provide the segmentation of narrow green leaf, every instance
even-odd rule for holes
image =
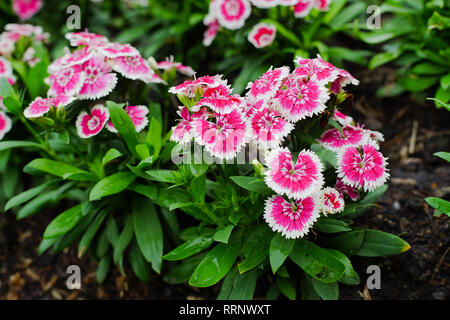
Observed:
[[[55,183],[57,181],[49,181],[39,186],[32,188],[21,193],[12,198],[6,203],[5,207],[5,211],[6,211],[14,207],[22,204],[30,200],[36,196],[40,194],[51,185]]]
[[[314,289],[320,297],[324,300],[338,300],[339,294],[339,287],[337,282],[327,283],[322,282],[312,278],[311,281],[312,281],[312,285]]]
[[[94,201],[102,199],[104,197],[119,193],[128,188],[128,186],[137,178],[134,174],[130,172],[118,172],[107,177],[99,181],[93,188],[90,193],[89,198],[90,201]]]
[[[117,129],[120,135],[124,140],[129,150],[133,155],[137,157],[136,151],[136,147],[139,143],[139,139],[137,134],[136,129],[131,119],[128,115],[123,109],[123,105],[117,104],[111,101],[107,101],[107,104],[111,119],[115,128]]]
[[[235,226],[233,225],[227,225],[227,226],[220,228],[218,228],[213,237],[214,240],[220,242],[227,244],[232,231],[233,230]]]
[[[280,233],[276,233],[271,241],[269,249],[269,257],[272,270],[275,275],[278,269],[282,266],[287,258],[291,252],[295,244],[295,239],[287,239],[283,237]]]
[[[264,181],[260,179],[255,177],[237,176],[232,176],[229,178],[239,186],[249,191],[259,193],[268,194],[272,193],[272,190],[268,188]]]
[[[79,244],[78,249],[78,255],[80,259],[88,249],[93,239],[97,232],[107,215],[108,215],[109,211],[105,210],[102,210],[96,217],[83,236]]]
[[[68,209],[59,215],[53,220],[50,223],[47,227],[44,233],[44,239],[55,238],[59,237],[65,234],[75,227],[82,218],[81,204]]]
[[[117,240],[115,247],[114,246],[113,259],[114,263],[117,264],[122,256],[123,256],[123,253],[130,243],[133,237],[134,233],[134,228],[133,219],[131,215],[129,215],[126,219],[124,225],[124,227]]]
[[[107,151],[102,160],[102,165],[104,166],[110,162],[122,156],[122,153],[116,149],[114,148],[112,148]]]
[[[147,261],[151,263],[154,270],[159,273],[161,269],[163,250],[163,237],[162,230],[158,216],[155,207],[152,202],[145,198],[139,197],[135,197],[133,203],[133,219],[136,238],[142,253]]]
[[[359,250],[356,254],[360,256],[371,257],[383,256],[388,255],[393,255],[397,254],[402,253],[410,249],[410,245],[405,241],[399,237],[395,235],[380,231],[376,230],[364,229],[365,237],[364,235],[364,240]]]
[[[171,251],[162,257],[163,259],[171,261],[183,260],[184,259],[200,252],[209,247],[213,243],[213,239],[209,237],[198,237],[198,238],[188,241]]]

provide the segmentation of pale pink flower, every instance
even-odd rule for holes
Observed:
[[[347,194],[351,200],[355,201],[358,200],[359,194],[359,190],[346,184],[339,178],[337,178],[335,188],[343,193]]]
[[[196,107],[206,106],[210,108],[214,111],[223,114],[227,114],[234,110],[241,105],[242,99],[237,95],[231,95],[231,90],[227,86],[223,85],[219,85],[218,87],[206,89],[202,97],[199,101]]]
[[[251,3],[255,6],[259,8],[269,8],[278,6],[280,4],[280,0],[250,0]]]
[[[160,76],[155,73],[152,73],[152,74],[149,80],[147,81],[150,83],[154,83],[167,84],[167,82],[163,80]]]
[[[343,149],[350,146],[358,146],[364,144],[369,140],[369,136],[363,129],[359,128],[346,126],[342,128],[342,134],[337,128],[333,128],[325,132],[318,140],[322,146],[331,151],[338,152]]]
[[[337,190],[333,188],[329,187],[327,187],[322,190],[321,197],[321,211],[326,215],[331,214],[335,214],[343,211],[345,206],[345,202],[343,197],[341,193]]]
[[[278,101],[279,112],[290,122],[296,122],[305,118],[314,116],[314,115],[322,113],[326,108],[326,103],[329,98],[328,90],[324,85],[316,80],[312,79],[308,81],[298,78],[292,77],[287,79],[283,82],[281,87],[273,98]]]
[[[307,150],[301,151],[296,162],[294,162],[291,152],[286,148],[280,148],[272,151],[266,158],[266,163],[269,170],[266,171],[265,182],[269,187],[279,194],[286,194],[288,197],[298,199],[306,197],[320,190],[324,183],[324,178],[322,173],[323,169],[323,164],[317,155],[311,151]]]
[[[86,76],[84,83],[81,89],[77,95],[79,99],[96,99],[101,98],[109,94],[115,87],[117,82],[117,78],[116,74],[111,72],[112,71],[111,66],[104,62],[102,58],[95,56],[83,63],[82,67],[81,67]]]
[[[138,50],[129,44],[122,44],[114,42],[105,42],[103,43],[99,43],[99,44],[95,46],[95,51],[96,50],[101,54],[107,58],[130,57],[139,56],[139,54]]]
[[[4,77],[7,78],[12,75],[13,70],[12,67],[11,63],[6,59],[5,58],[0,56],[0,77]]]
[[[190,77],[194,76],[195,72],[192,67],[188,66],[187,66],[180,64],[180,65],[176,67],[177,71],[182,74],[187,76]]]
[[[38,118],[41,117],[47,113],[53,105],[53,99],[51,98],[47,98],[37,97],[36,99],[31,102],[29,106],[25,109],[23,113],[25,117],[30,119],[34,118]]]
[[[115,58],[111,60],[111,65],[114,71],[119,73],[126,78],[130,79],[135,80],[139,79],[145,82],[149,82],[154,72],[150,67],[147,61],[139,55],[135,56],[127,56]]]
[[[106,124],[109,118],[109,112],[107,108],[100,104],[98,104],[92,108],[90,114],[85,111],[81,112],[78,116],[76,122],[76,127],[78,135],[82,138],[86,139],[94,136],[100,133]]]
[[[14,51],[15,47],[15,42],[12,40],[8,38],[7,34],[3,33],[0,36],[0,55],[7,56],[9,57]]]
[[[83,85],[86,77],[84,73],[79,65],[74,65],[74,66],[62,69],[61,69],[48,77],[47,81],[50,85],[50,90],[49,88],[48,94],[52,96],[61,94],[72,95],[78,94]]]
[[[284,237],[291,239],[302,238],[307,234],[314,223],[320,217],[319,213],[320,205],[315,197],[307,197],[295,200],[286,201],[281,195],[276,195],[269,198],[265,201],[264,219],[274,231],[281,232]]]
[[[207,119],[201,118],[194,120],[193,132],[195,140],[199,145],[205,146],[206,149],[211,155],[220,159],[233,159],[241,149],[247,142],[249,129],[248,124],[241,113],[236,110],[234,110],[227,114],[215,114],[215,119]]]
[[[220,26],[217,20],[215,20],[208,24],[207,25],[208,27],[204,34],[203,43],[203,45],[207,47],[211,45],[211,44],[215,38],[220,28]]]
[[[128,106],[124,108],[125,112],[128,114],[132,121],[138,133],[142,131],[148,124],[148,119],[147,115],[149,112],[148,107],[141,105],[137,106]],[[111,132],[116,133],[118,132],[114,125],[110,120],[105,127]]]
[[[30,18],[34,15],[41,9],[43,2],[42,0],[13,0],[12,4],[14,12],[18,15],[21,20],[26,20]]]
[[[64,94],[59,94],[52,98],[52,103],[55,107],[60,108],[58,107],[63,107],[75,101],[77,99],[73,96],[72,96]]]
[[[279,146],[283,139],[285,137],[293,130],[294,126],[290,123],[283,119],[279,113],[275,110],[271,110],[266,107],[266,108],[255,112],[252,116],[250,121],[251,129],[251,136],[254,141],[259,145],[265,148],[273,148]]]
[[[228,29],[239,29],[245,24],[245,20],[250,16],[251,10],[251,6],[248,0],[217,0],[212,3],[212,9],[220,25]]]
[[[94,57],[93,52],[87,47],[83,47],[71,53],[65,55],[59,58],[52,63],[48,68],[49,73],[55,72],[61,68],[67,68],[76,65],[80,65],[84,63],[90,59]]]
[[[176,68],[182,64],[174,61],[174,57],[172,56],[169,57],[166,57],[166,59],[157,63],[156,68],[162,70],[169,70],[173,68]]]
[[[377,146],[370,144],[366,144],[361,147],[349,147],[338,153],[338,165],[337,169],[338,177],[341,178],[344,183],[352,187],[362,188],[366,191],[372,191],[378,187],[382,186],[387,180],[389,176],[386,167],[387,163],[386,160],[381,153],[377,150]]]
[[[278,0],[280,1],[280,5],[285,6],[292,6],[296,5],[299,1],[300,0]]]
[[[248,36],[248,41],[252,43],[256,48],[262,48],[268,46],[272,44],[276,36],[276,30],[277,32],[276,26],[269,24],[263,23],[259,23],[253,27]]]
[[[282,67],[274,69],[271,68],[258,79],[254,82],[248,83],[247,87],[248,91],[248,95],[251,99],[258,100],[262,99],[267,100],[273,98],[280,86],[282,82],[289,74],[289,67]]]
[[[12,127],[12,123],[11,119],[7,116],[5,112],[0,111],[0,139],[1,141],[4,137],[6,133],[10,131]]]
[[[65,36],[67,40],[69,40],[71,46],[77,47],[82,45],[89,46],[95,46],[99,44],[108,43],[108,39],[104,36],[99,34],[92,33],[85,31],[81,32],[67,33]]]
[[[6,111],[7,109],[5,105],[4,104],[3,98],[4,97],[0,96],[0,110],[4,110]]]

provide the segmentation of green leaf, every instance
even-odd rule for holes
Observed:
[[[281,277],[277,277],[277,285],[283,295],[285,295],[288,299],[293,300],[297,299],[296,298],[296,289],[294,285],[294,282],[290,279]]]
[[[114,247],[113,258],[115,264],[117,264],[122,256],[123,256],[123,253],[130,243],[133,237],[134,233],[134,228],[133,219],[131,215],[128,215],[125,220],[124,227],[118,238]]]
[[[204,203],[205,201],[205,197],[206,179],[206,175],[203,175],[196,177],[191,181],[190,186],[191,191],[194,199],[199,203]]]
[[[238,274],[234,280],[233,287],[229,296],[228,300],[252,300],[255,290],[257,281],[258,273],[256,269],[251,271],[244,274]]]
[[[339,287],[337,282],[328,283],[324,283],[313,278],[310,280],[312,281],[312,285],[314,289],[320,297],[324,300],[338,300],[339,294]]]
[[[253,229],[249,235],[245,240],[242,247],[242,252],[246,258],[242,262],[238,264],[238,269],[241,274],[259,266],[268,256],[269,252],[269,248],[273,233],[271,229],[264,225],[258,227]]]
[[[346,232],[333,237],[322,240],[325,245],[329,247],[333,248],[342,252],[346,255],[349,256],[355,255],[359,250],[364,240],[364,230],[353,230],[355,231]]]
[[[416,64],[412,69],[412,73],[420,75],[439,75],[444,73],[448,71],[448,68],[443,66],[438,65],[428,62],[423,62]]]
[[[110,162],[122,156],[122,153],[116,149],[114,148],[112,148],[107,151],[102,160],[102,165],[104,166]]]
[[[350,231],[352,230],[348,225],[348,224],[343,221],[337,219],[327,218],[320,218],[314,225],[314,229],[324,233],[336,233],[341,232]]]
[[[341,278],[345,271],[345,266],[334,256],[326,250],[306,240],[298,239],[289,257],[307,273],[314,278],[322,282],[327,283],[335,282]]]
[[[108,254],[101,259],[99,263],[96,271],[97,277],[97,282],[100,284],[102,284],[104,280],[105,280],[110,268],[111,260],[110,256]]]
[[[59,237],[65,234],[74,228],[82,218],[81,205],[80,204],[65,211],[59,215],[53,220],[50,223],[47,227],[44,233],[44,239],[55,238]]]
[[[349,258],[339,251],[331,249],[328,249],[328,252],[338,258],[345,267],[345,272],[343,276],[339,281],[340,282],[347,285],[357,285],[361,282],[359,276],[353,268],[353,267]]]
[[[399,237],[388,233],[376,230],[363,229],[365,234],[363,242],[359,250],[356,254],[360,256],[371,257],[383,256],[388,255],[392,255],[402,253],[410,249],[410,245],[405,241]]]
[[[231,176],[230,179],[239,186],[249,191],[259,193],[268,194],[272,193],[272,190],[268,188],[264,181],[260,179],[255,177],[239,176]]]
[[[208,287],[213,285],[220,281],[230,270],[234,264],[235,261],[240,250],[240,247],[236,241],[229,244],[225,244],[221,243],[217,245],[205,256],[197,267],[189,280],[189,284],[196,287]]]
[[[148,263],[145,259],[140,250],[139,247],[136,242],[133,242],[133,243],[130,250],[129,257],[129,261],[134,273],[135,273],[138,278],[144,283],[148,283],[150,278],[150,268]]]
[[[111,119],[115,128],[117,129],[120,135],[124,140],[129,150],[133,155],[137,157],[136,151],[136,147],[139,143],[139,139],[134,125],[131,119],[127,113],[123,110],[123,106],[115,103],[111,101],[107,101],[107,104]]]
[[[80,241],[78,248],[78,257],[81,258],[87,250],[89,247],[93,239],[97,232],[107,215],[108,215],[109,211],[105,210],[102,210],[95,218],[93,222],[92,222]]]
[[[269,258],[271,267],[274,274],[276,273],[279,268],[283,265],[286,259],[290,254],[295,244],[295,239],[287,239],[283,237],[279,232],[272,238],[269,249]]]
[[[320,300],[320,296],[316,293],[315,289],[313,288],[312,281],[313,278],[308,275],[308,274],[303,272],[301,276],[301,299],[304,300]]]
[[[26,168],[29,168],[44,172],[53,175],[57,176],[63,179],[79,181],[95,181],[96,177],[91,173],[78,168],[74,167],[63,162],[60,162],[48,159],[39,158],[34,160],[27,164]]]
[[[165,182],[169,183],[178,184],[182,182],[181,176],[180,176],[179,172],[171,170],[159,169],[154,169],[156,170],[151,170],[144,172],[150,177],[148,178],[154,181]]]
[[[136,238],[142,253],[147,261],[151,263],[154,271],[160,273],[162,261],[163,249],[163,237],[161,225],[155,207],[151,201],[141,197],[136,197],[133,202],[133,219]]]
[[[7,211],[12,208],[16,206],[20,205],[30,200],[36,196],[40,194],[51,185],[55,183],[57,181],[50,181],[33,188],[32,188],[21,193],[12,198],[6,203],[5,208],[4,210]]]
[[[28,141],[15,141],[11,140],[9,141],[1,141],[0,144],[0,151],[4,151],[15,148],[30,148],[43,149],[43,147],[39,144],[34,142]]]
[[[153,149],[153,155],[157,158],[159,154],[162,146],[162,129],[161,124],[156,118],[152,117],[149,128],[147,138],[147,142]]]
[[[200,254],[189,258],[185,260],[180,264],[176,266],[171,268],[169,272],[165,274],[163,278],[166,283],[173,284],[186,283],[189,279],[195,269],[203,258],[205,254]]]
[[[441,158],[442,159],[447,160],[445,161],[450,162],[450,153],[448,152],[436,152],[438,153],[434,153],[433,155]]]
[[[387,63],[396,59],[400,56],[401,52],[402,51],[396,51],[394,52],[384,52],[377,54],[373,56],[369,63],[369,69],[372,70],[377,68]]]
[[[450,202],[443,199],[438,198],[434,197],[428,197],[424,199],[430,206],[437,210],[436,215],[443,213],[447,215],[450,215]]]
[[[137,178],[134,174],[130,172],[118,172],[107,177],[99,181],[92,189],[89,196],[89,200],[92,201],[100,200],[104,197],[112,195],[119,193],[128,188],[128,186]]]
[[[222,282],[221,287],[219,293],[217,297],[217,300],[228,300],[232,290],[233,290],[235,284],[235,280],[238,274],[238,271],[236,267],[233,267],[228,273]]]
[[[231,233],[235,226],[233,225],[227,225],[227,226],[216,229],[218,230],[214,233],[213,238],[213,240],[227,244],[230,237]]]
[[[171,251],[162,257],[163,259],[171,261],[183,260],[184,259],[200,252],[209,247],[213,243],[213,239],[209,237],[198,237],[198,238],[188,241]]]

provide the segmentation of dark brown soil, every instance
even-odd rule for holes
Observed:
[[[408,252],[396,256],[377,258],[362,258],[354,257],[352,261],[362,280],[359,286],[341,286],[341,299],[450,299],[449,266],[450,262],[449,245],[449,218],[445,216],[434,217],[432,209],[423,201],[428,195],[450,199],[450,167],[443,161],[431,155],[436,151],[448,151],[450,114],[443,110],[436,110],[432,103],[418,104],[407,94],[398,97],[382,99],[374,97],[374,91],[378,86],[391,80],[385,75],[392,74],[392,70],[381,69],[376,72],[355,72],[356,77],[362,80],[361,85],[354,90],[356,104],[351,114],[362,123],[366,123],[368,128],[383,131],[387,142],[383,144],[383,151],[390,159],[391,180],[389,189],[379,202],[379,206],[370,210],[356,220],[356,225],[385,231],[400,235],[412,245]],[[46,253],[37,258],[37,248],[45,227],[52,217],[49,211],[19,222],[9,213],[0,217],[0,299],[7,299],[214,299],[219,288],[199,289],[183,285],[167,285],[155,274],[148,285],[142,285],[129,269],[125,278],[114,269],[101,287],[97,284],[95,274],[96,265],[88,257],[78,260],[74,248],[56,256]],[[69,291],[66,286],[66,267],[72,264],[80,265],[83,278],[82,290]],[[365,285],[367,277],[366,268],[373,263],[381,267],[381,290],[368,290]]]

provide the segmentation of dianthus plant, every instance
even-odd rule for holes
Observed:
[[[344,113],[351,104],[351,96],[344,89],[348,84],[357,85],[358,81],[346,71],[338,68],[319,57],[312,59],[296,58],[294,70],[286,66],[276,68],[272,67],[259,78],[248,84],[245,96],[233,94],[231,87],[221,76],[203,76],[170,88],[182,103],[178,112],[181,118],[172,131],[171,140],[179,143],[172,153],[172,160],[196,172],[196,177],[185,185],[186,195],[191,194],[194,201],[175,199],[169,209],[181,209],[200,221],[197,225],[183,230],[180,236],[185,242],[164,256],[165,261],[184,261],[172,269],[167,279],[179,279],[182,272],[193,286],[204,287],[214,285],[224,278],[218,298],[252,298],[255,291],[272,299],[281,293],[291,299],[296,299],[298,287],[302,298],[338,298],[338,282],[348,285],[358,284],[360,280],[349,259],[350,255],[375,256],[400,253],[408,249],[409,245],[396,236],[381,231],[359,228],[353,224],[353,219],[374,202],[386,189],[385,184],[389,176],[386,159],[380,151],[381,133],[369,130]],[[165,180],[170,187],[179,188],[184,183]],[[261,288],[256,287],[258,279],[262,279]],[[171,171],[174,177],[180,172]]]

